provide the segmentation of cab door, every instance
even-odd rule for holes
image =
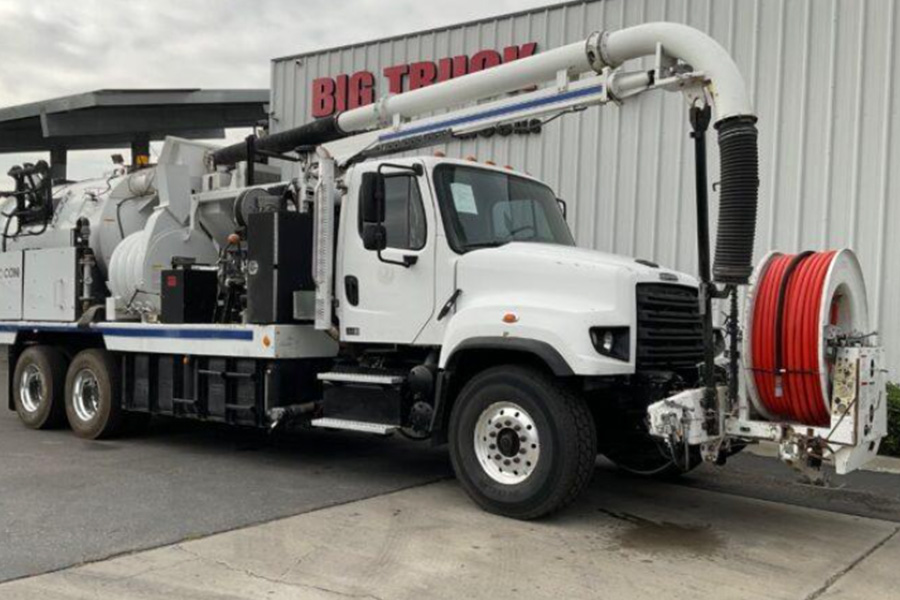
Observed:
[[[363,243],[360,207],[360,185],[363,170],[360,166],[354,171],[341,212],[341,231],[336,286],[341,339],[348,342],[411,344],[431,318],[434,308],[435,248],[435,209],[425,177],[407,169],[383,166],[382,171],[385,175],[385,211],[386,248],[380,252],[367,250]]]

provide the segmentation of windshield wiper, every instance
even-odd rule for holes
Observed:
[[[509,240],[507,241],[495,241],[483,242],[469,243],[465,245],[465,249],[473,249],[488,248],[499,247],[508,244],[513,240]]]

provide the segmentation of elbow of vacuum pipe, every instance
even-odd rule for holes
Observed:
[[[655,55],[659,43],[665,54],[690,64],[692,68],[705,74],[709,81],[707,88],[711,96],[717,124],[734,117],[755,117],[745,82],[736,64],[724,48],[712,38],[700,31],[688,26],[674,23],[654,22],[614,31],[605,32],[599,36],[591,36],[596,46],[594,68],[599,71],[603,66],[616,68],[628,60]]]
[[[589,42],[589,51],[594,67],[598,71],[607,66],[615,68],[632,59],[655,55],[659,44],[666,55],[690,64],[693,69],[704,73],[708,81],[707,88],[715,115],[715,126],[718,132],[720,163],[719,210],[713,278],[717,282],[734,285],[746,284],[751,276],[758,203],[759,169],[756,119],[743,77],[729,54],[711,37],[688,26],[671,23],[650,23],[593,36]]]

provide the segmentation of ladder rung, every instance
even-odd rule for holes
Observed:
[[[314,427],[353,431],[383,435],[391,433],[399,428],[398,426],[383,424],[333,418],[321,418],[310,421],[310,424]]]
[[[318,374],[318,379],[325,382],[344,383],[357,383],[377,385],[398,385],[404,381],[404,377],[399,375],[363,373],[341,372],[328,372]]]

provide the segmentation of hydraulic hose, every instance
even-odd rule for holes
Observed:
[[[826,299],[829,271],[837,253],[830,251],[818,253],[807,252],[796,255],[782,255],[772,258],[757,284],[756,296],[753,308],[752,339],[752,354],[753,376],[760,402],[773,417],[812,426],[827,426],[830,421],[829,407],[821,376],[825,363],[820,351],[823,332],[820,324],[826,321],[834,325],[836,316],[834,298]]]

